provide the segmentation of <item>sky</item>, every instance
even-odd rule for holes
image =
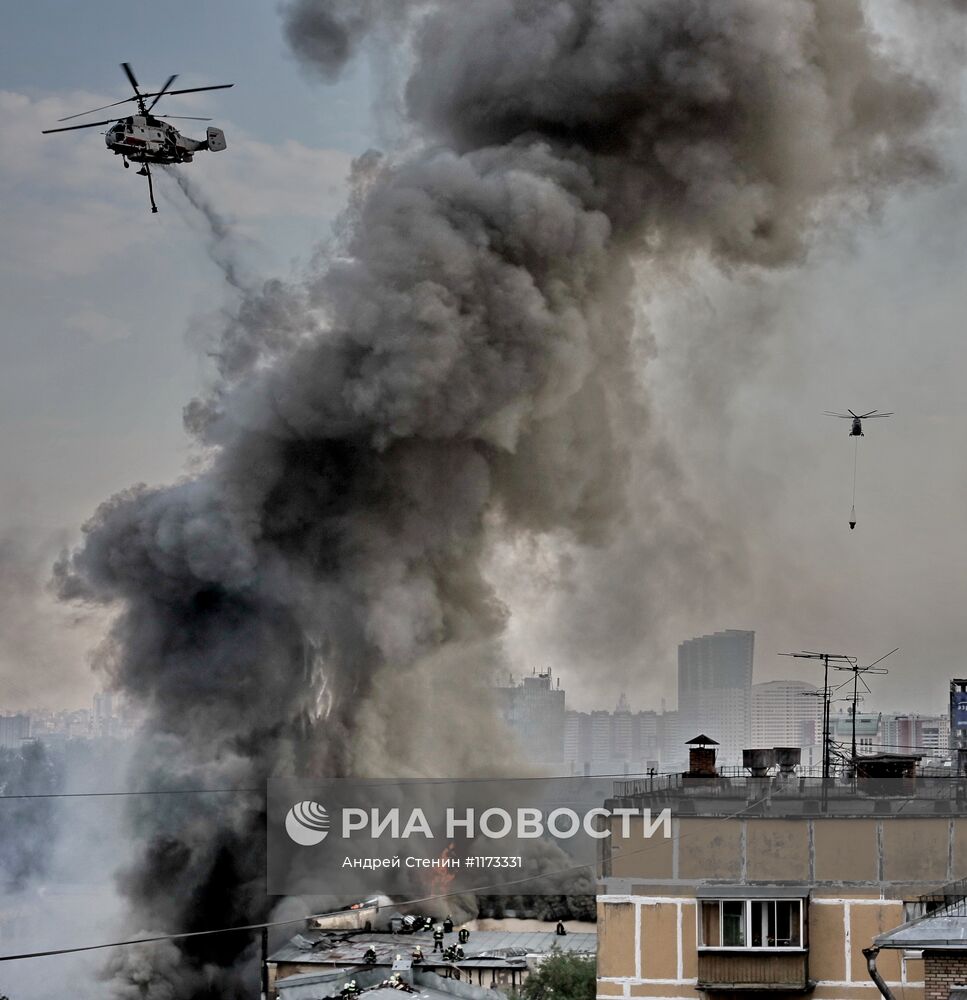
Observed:
[[[542,552],[551,584],[523,580],[507,587],[512,613],[507,644],[514,669],[554,668],[575,707],[611,707],[623,691],[639,709],[674,704],[677,642],[689,636],[731,627],[756,629],[756,680],[793,676],[819,681],[819,671],[776,655],[808,647],[855,654],[867,662],[900,645],[868,705],[884,709],[942,711],[949,677],[967,675],[967,397],[966,393],[967,126],[962,103],[951,105],[935,136],[948,168],[938,183],[894,192],[874,219],[818,234],[805,265],[782,273],[721,275],[701,260],[674,276],[642,268],[638,305],[642,329],[641,387],[716,550],[735,570],[685,606],[661,605],[666,563],[607,567],[604,593],[586,576],[574,589],[553,585],[561,551]],[[58,606],[44,588],[52,562],[101,501],[132,484],[171,482],[198,458],[182,426],[182,408],[213,377],[203,335],[233,297],[206,252],[206,234],[164,177],[159,180],[159,215],[149,215],[143,181],[106,150],[98,130],[41,136],[57,119],[128,95],[119,63],[128,60],[146,88],[180,71],[180,86],[235,82],[234,89],[171,100],[169,112],[211,115],[228,136],[226,152],[197,156],[189,176],[232,223],[252,273],[284,276],[303,268],[341,209],[352,157],[389,141],[378,87],[365,62],[330,87],[308,79],[285,48],[275,5],[253,0],[170,1],[163,8],[99,1],[90,5],[38,2],[5,11],[0,67],[0,223],[0,298],[0,709],[81,706],[96,686],[87,662],[105,620],[93,611]],[[858,446],[857,529],[848,530],[854,451],[847,424],[822,414],[848,408],[895,410],[895,417],[869,424]],[[688,521],[691,507],[664,516]]]
[[[120,62],[129,61],[144,88],[156,89],[174,71],[181,87],[234,82],[231,90],[171,99],[168,112],[212,116],[227,135],[230,153],[198,156],[190,177],[233,224],[256,274],[288,274],[325,236],[343,201],[349,163],[376,138],[366,72],[324,91],[308,81],[285,49],[274,5],[244,0],[167,4],[162,8],[110,1],[90,5],[41,2],[9,7],[4,16],[0,86],[0,210],[5,237],[0,252],[0,292],[4,305],[0,336],[0,621],[0,708],[84,705],[94,687],[85,656],[104,623],[76,609],[59,609],[44,590],[51,562],[103,499],[135,482],[162,483],[179,476],[192,456],[181,422],[182,407],[212,376],[199,331],[232,298],[208,256],[202,232],[163,178],[158,178],[160,214],[149,215],[144,181],[106,150],[100,129],[43,136],[58,118],[129,96]],[[201,135],[205,123],[183,122],[187,135]]]

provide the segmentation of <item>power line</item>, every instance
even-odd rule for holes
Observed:
[[[0,800],[71,798],[111,797],[166,795],[199,794],[259,793],[264,794],[264,788],[202,788],[195,789],[126,790],[93,792],[61,792],[0,794]]]
[[[239,933],[303,923],[309,920],[349,911],[341,910],[276,921],[271,921],[196,931],[180,932],[98,944],[6,955],[0,955],[0,962],[6,962],[88,952],[113,948],[229,933]],[[593,862],[543,872],[513,880],[481,886],[469,887],[412,899],[393,902],[394,907],[410,906],[470,894],[486,894],[487,890],[502,889],[523,884],[556,875],[563,875],[594,868],[597,862]],[[625,858],[657,849],[659,844],[649,844],[621,855]],[[734,819],[759,805],[753,801],[736,812],[720,818],[724,820]],[[688,834],[679,834],[669,839],[680,842],[690,836],[696,835],[698,830]]]
[[[97,791],[85,792],[57,792],[0,794],[0,802],[5,800],[104,797],[198,794],[265,794],[266,788],[228,787],[218,788]],[[625,773],[614,772],[594,775],[573,774],[565,775],[511,777],[499,776],[488,778],[460,779],[413,779],[413,783],[424,784],[449,784],[459,780],[460,784],[494,782],[531,781],[582,780],[587,778],[604,780],[609,779],[622,780],[635,777],[645,776],[645,772]],[[353,778],[353,783],[358,786],[363,785],[369,788],[386,787],[398,787],[401,782],[378,779],[369,781]],[[312,779],[279,779],[299,783]],[[675,771],[661,773],[681,773]]]

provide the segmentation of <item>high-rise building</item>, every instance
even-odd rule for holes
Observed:
[[[686,736],[683,730],[681,716],[678,711],[663,711],[657,718],[657,732],[660,766],[662,771],[681,771],[686,765],[687,756],[685,742],[691,736]]]
[[[741,765],[743,749],[751,746],[751,695],[754,647],[754,632],[731,629],[681,642],[678,651],[678,707],[682,726],[690,738],[702,732],[719,742],[718,761],[725,765]]]
[[[884,752],[904,754],[915,754],[933,757],[947,757],[950,753],[950,723],[948,715],[923,715],[915,713],[886,713],[880,718],[880,746]]]
[[[114,736],[117,728],[117,721],[114,715],[113,697],[110,692],[99,692],[94,694],[93,698],[91,718],[91,731],[93,736],[98,737]]]
[[[820,689],[807,682],[792,680],[777,680],[752,684],[752,741],[750,746],[761,747],[795,747],[806,748],[818,745],[822,740],[822,723],[823,703]]]
[[[0,747],[8,749],[19,749],[22,740],[29,738],[30,734],[30,721],[29,716],[22,714],[14,714],[12,715],[0,715]]]
[[[522,677],[521,683],[497,690],[502,700],[505,721],[517,737],[521,753],[528,762],[543,766],[554,773],[558,773],[564,761],[565,727],[565,691],[554,686],[551,670]]]
[[[659,765],[659,714],[653,711],[633,712],[629,706],[626,698],[623,694],[614,712],[600,710],[591,712],[567,711],[565,718],[565,762],[571,773],[596,775],[615,774],[643,774]]]

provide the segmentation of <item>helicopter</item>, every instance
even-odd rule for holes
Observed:
[[[851,420],[852,422],[850,431],[848,436],[854,437],[865,436],[862,427],[862,421],[866,419],[888,417],[894,414],[891,412],[879,412],[875,410],[862,414],[855,414],[852,410],[848,410],[845,414],[828,411],[824,411],[825,415]]]
[[[855,529],[857,522],[855,508],[856,483],[858,452],[858,438],[864,435],[862,421],[868,419],[893,416],[893,412],[881,412],[874,410],[858,415],[849,408],[845,414],[829,411],[824,411],[824,415],[851,420],[851,428],[848,436],[855,438],[854,459],[852,495],[852,506],[848,523],[851,531]]]
[[[126,169],[131,161],[142,164],[138,174],[147,178],[151,213],[159,212],[154,197],[150,164],[165,165],[192,162],[195,153],[204,150],[215,152],[226,149],[224,133],[218,128],[208,127],[205,139],[195,140],[180,134],[177,129],[161,118],[180,118],[185,120],[210,121],[210,118],[152,114],[153,109],[163,97],[205,91],[230,88],[235,84],[228,84],[170,90],[178,75],[170,76],[159,92],[142,93],[129,63],[121,64],[135,95],[89,111],[66,116],[58,121],[62,122],[131,102],[137,103],[138,113],[118,120],[111,119],[83,124],[43,130],[42,135],[107,125],[111,126],[105,133],[106,146],[115,154],[122,157]]]

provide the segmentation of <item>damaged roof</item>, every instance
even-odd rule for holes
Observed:
[[[269,961],[278,963],[293,962],[343,966],[364,964],[364,953],[371,947],[376,953],[376,965],[391,965],[398,955],[408,957],[416,944],[422,947],[426,961],[431,964],[436,959],[432,952],[432,938],[427,934],[396,935],[372,932],[341,934],[319,930],[303,930],[269,956]],[[558,935],[551,931],[472,931],[467,943],[462,946],[466,958],[459,964],[468,963],[494,965],[522,960],[526,955],[547,953],[555,947],[562,951],[590,955],[596,952],[597,938],[596,933],[573,933]],[[444,947],[458,942],[456,933],[446,935]]]

